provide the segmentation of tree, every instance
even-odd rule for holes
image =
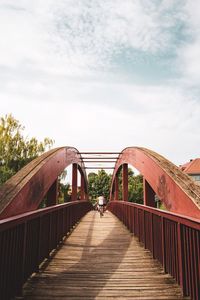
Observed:
[[[141,204],[143,204],[143,176],[139,174],[140,175],[135,175],[132,169],[130,168],[128,168],[128,200],[129,202],[133,202]],[[119,173],[118,177],[119,185],[119,198],[122,199],[122,169]]]
[[[92,198],[90,199],[95,199],[99,196],[103,194],[106,199],[109,199],[109,197],[111,182],[112,176],[106,173],[105,170],[102,170],[98,171],[98,174],[94,173],[89,173],[88,178],[88,184],[89,196]]]
[[[97,173],[99,174],[93,173],[89,173],[88,176],[88,183],[89,195],[91,199],[96,199],[98,196],[103,195],[108,199],[109,199],[109,197],[111,185],[112,176],[107,174],[104,170],[102,170]],[[142,175],[135,175],[132,169],[128,167],[128,199],[130,202],[134,202],[142,204],[143,202],[143,179]],[[119,187],[119,199],[122,199],[122,169],[119,173],[118,177]]]
[[[14,118],[10,113],[4,117],[0,117],[0,184],[4,183],[7,180],[17,172],[24,166],[47,150],[51,148],[54,142],[51,138],[46,138],[40,143],[34,136],[30,139],[23,136],[23,132],[24,128],[19,121]]]
[[[129,176],[128,191],[128,198],[130,202],[135,202],[141,204],[143,204],[143,176],[141,175],[135,175],[133,174],[130,178]]]
[[[59,203],[69,202],[70,200],[69,189],[70,191],[70,185],[69,183],[65,183],[59,182]]]

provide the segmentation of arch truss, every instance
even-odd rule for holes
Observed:
[[[169,211],[177,213],[196,218],[200,218],[200,186],[193,181],[189,176],[184,173],[176,166],[171,162],[155,152],[145,148],[135,147],[130,147],[124,149],[119,155],[114,168],[111,187],[110,200],[119,200],[119,183],[118,179],[120,170],[122,169],[122,200],[128,201],[128,164],[129,164],[136,168],[143,176],[144,198],[144,204],[150,206],[155,206],[155,194],[161,201]]]

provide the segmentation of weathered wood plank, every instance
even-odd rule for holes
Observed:
[[[171,277],[163,272],[161,266],[157,261],[153,260],[149,251],[143,249],[136,238],[132,236],[124,226],[110,213],[107,211],[102,219],[97,212],[91,212],[86,215],[72,233],[65,241],[63,246],[55,255],[46,268],[30,278],[24,287],[23,298],[31,300],[62,299],[89,299],[169,299],[187,299],[182,297],[180,289]]]

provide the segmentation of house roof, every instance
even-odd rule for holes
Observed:
[[[196,159],[191,160],[188,162],[180,166],[181,170],[188,174],[200,174],[200,158],[196,158]]]

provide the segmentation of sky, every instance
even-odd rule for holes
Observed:
[[[55,146],[74,146],[80,151],[119,151],[129,146],[139,146],[151,149],[161,154],[176,164],[184,163],[192,158],[200,157],[200,10],[200,2],[192,0],[84,0],[0,0],[0,116],[10,113],[25,126],[25,134],[30,137],[34,136],[40,140],[47,136],[55,140]]]

